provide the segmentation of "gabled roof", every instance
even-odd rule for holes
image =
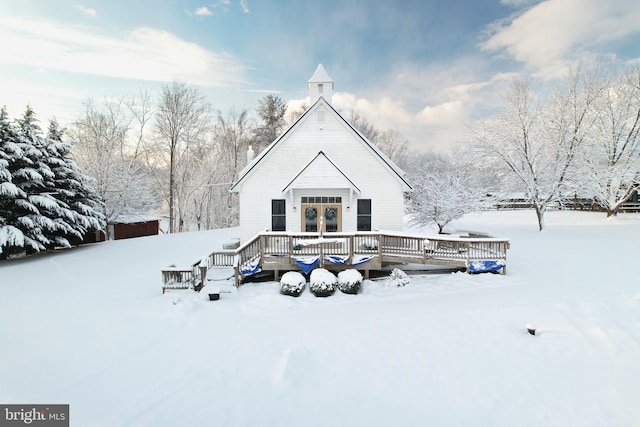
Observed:
[[[335,188],[347,188],[352,189],[359,194],[360,190],[354,183],[334,162],[329,159],[323,151],[319,151],[317,155],[299,171],[296,175],[285,187],[282,191],[283,194],[296,187],[310,188],[314,188],[315,183],[322,182],[322,188],[328,187]],[[322,177],[320,181],[313,178]],[[334,172],[329,174],[326,172]],[[331,177],[328,180],[327,176]],[[312,181],[310,183],[305,181]]]
[[[334,82],[332,78],[330,77],[325,69],[322,64],[319,64],[311,78],[308,81],[308,83],[316,82],[317,83],[326,83],[330,82],[332,83]]]
[[[404,172],[390,159],[345,119],[321,96],[316,101],[313,105],[306,110],[304,114],[300,117],[283,133],[257,156],[253,161],[240,171],[238,179],[232,186],[230,192],[238,192],[237,188],[268,154],[295,129],[321,104],[325,106],[331,111],[344,123],[350,128],[366,147],[371,151],[373,155],[381,160],[384,164],[408,190],[412,190],[411,186],[404,177]]]

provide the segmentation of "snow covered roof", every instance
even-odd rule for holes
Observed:
[[[308,83],[316,82],[317,83],[326,83],[330,82],[332,83],[334,82],[332,78],[330,77],[325,69],[322,64],[319,64],[311,78],[308,81]]]

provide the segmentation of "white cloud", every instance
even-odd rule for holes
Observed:
[[[243,84],[244,66],[234,57],[228,54],[213,52],[180,38],[169,32],[151,28],[139,28],[124,34],[101,35],[83,28],[74,28],[47,21],[40,21],[24,18],[0,18],[0,39],[4,40],[0,47],[0,64],[26,65],[38,68],[121,78],[154,81],[169,81],[177,79],[204,86],[225,86]]]
[[[348,117],[349,111],[356,110],[366,117],[375,127],[382,130],[395,129],[408,138],[414,148],[422,150],[429,149],[438,151],[451,149],[453,144],[467,138],[468,126],[476,120],[493,111],[501,102],[500,94],[515,74],[511,73],[499,73],[482,80],[471,73],[457,72],[467,67],[459,64],[450,64],[441,70],[431,67],[423,69],[415,69],[391,76],[388,85],[377,83],[375,88],[363,92],[379,94],[365,98],[349,92],[338,92],[333,95],[333,105]],[[380,86],[396,87],[395,91],[380,91]],[[467,60],[462,60],[462,64],[466,64]]]
[[[95,17],[97,16],[97,12],[95,9],[86,7],[83,5],[76,5],[75,7],[81,11],[83,13],[91,17]]]
[[[212,11],[205,6],[203,6],[201,7],[196,9],[195,13],[199,16],[208,16],[212,15]]]
[[[554,77],[563,72],[567,64],[586,56],[593,56],[595,52],[602,53],[610,42],[620,40],[632,34],[640,32],[640,10],[636,0],[619,0],[613,1],[591,0],[555,0],[541,2],[520,14],[501,22],[496,22],[489,30],[490,36],[481,46],[484,50],[503,52],[533,68],[541,77]]]
[[[240,0],[240,4],[242,9],[244,13],[249,13],[250,11],[248,4],[246,0]]]
[[[338,92],[333,95],[333,104],[335,108],[348,114],[350,111],[355,110],[362,114],[372,123],[377,127],[381,129],[387,129],[396,127],[410,122],[412,118],[400,101],[386,96],[376,99],[358,98],[352,94],[344,92]]]
[[[454,124],[456,126],[466,121],[466,113],[463,102],[459,100],[454,100],[434,106],[426,106],[423,110],[418,113],[418,116],[424,124],[439,127],[450,127]]]

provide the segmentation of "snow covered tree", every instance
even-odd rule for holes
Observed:
[[[11,211],[15,206],[15,201],[17,198],[26,199],[26,194],[19,189],[12,181],[11,169],[16,161],[16,157],[20,156],[21,152],[17,144],[17,135],[14,128],[11,124],[5,106],[0,111],[0,259],[6,258],[7,254],[7,248],[22,248],[24,244],[24,236],[21,230],[14,225],[10,220]]]
[[[238,225],[239,205],[237,194],[228,191],[232,183],[237,179],[240,172],[247,163],[247,153],[252,131],[249,123],[247,110],[243,110],[238,113],[232,109],[225,116],[222,112],[218,112],[213,131],[213,145],[210,152],[210,160],[211,168],[217,169],[215,182],[210,183],[208,188],[211,193],[217,199],[217,203],[212,205],[212,214],[217,224],[226,227]]]
[[[19,155],[13,157],[9,164],[12,181],[19,190],[19,194],[6,200],[10,207],[6,213],[6,223],[12,225],[22,233],[22,237],[13,239],[13,244],[7,244],[2,248],[4,257],[17,254],[44,251],[54,243],[50,238],[59,229],[68,229],[70,225],[59,217],[64,216],[63,209],[52,194],[51,182],[54,176],[47,163],[47,154],[44,148],[43,136],[32,109],[28,106],[23,116],[17,121],[16,132],[16,144],[20,151]]]
[[[84,114],[71,125],[68,134],[73,142],[71,147],[74,159],[81,171],[93,180],[90,185],[97,194],[101,204],[100,210],[107,222],[129,215],[145,214],[158,204],[143,157],[143,137],[145,133],[145,127],[151,116],[150,101],[145,93],[134,99],[118,99],[107,101],[100,108],[91,100],[86,101]]]
[[[65,215],[70,220],[73,231],[65,233],[57,232],[56,241],[64,246],[64,241],[74,237],[80,239],[89,231],[105,230],[105,223],[100,200],[98,195],[90,185],[90,179],[82,173],[76,163],[71,157],[71,144],[62,140],[64,132],[54,118],[50,123],[46,143],[46,149],[49,155],[48,162],[50,168],[54,175],[53,182],[55,190],[55,197],[61,205],[65,207]]]
[[[607,209],[607,217],[616,214],[619,208],[640,186],[640,67],[633,66],[615,74],[608,89],[603,92],[596,107],[597,115],[589,143],[582,154],[581,162],[580,179],[577,186],[586,193],[594,196],[597,202]]]
[[[479,143],[477,157],[480,162],[493,164],[497,171],[503,169],[509,178],[504,181],[510,185],[509,191],[522,192],[526,200],[532,204],[535,210],[540,231],[544,229],[544,215],[549,207],[562,201],[563,197],[573,189],[573,182],[578,168],[577,157],[584,146],[594,121],[593,108],[604,86],[597,69],[586,71],[580,68],[568,74],[562,87],[554,92],[547,106],[541,105],[529,79],[517,79],[513,81],[509,91],[505,94],[505,106],[501,112],[477,124],[473,129],[474,138]]]
[[[580,187],[583,180],[584,153],[588,151],[589,143],[593,136],[594,126],[600,114],[598,105],[609,84],[609,77],[598,63],[588,67],[580,65],[568,73],[561,86],[553,91],[546,109],[545,121],[546,135],[548,142],[544,147],[548,155],[545,166],[547,186],[546,191],[548,204],[556,202],[561,204]]]
[[[260,122],[254,132],[254,136],[252,140],[252,144],[255,151],[259,153],[278,137],[286,127],[286,122],[285,118],[286,106],[285,102],[277,95],[269,94],[260,99],[258,104],[257,111]]]
[[[407,195],[406,206],[407,211],[411,216],[411,222],[416,225],[427,226],[435,224],[438,228],[439,233],[443,233],[444,227],[452,221],[461,217],[465,214],[478,210],[486,205],[486,190],[474,176],[472,167],[455,160],[453,156],[431,153],[413,153],[407,167],[408,178],[412,182],[414,191]]]

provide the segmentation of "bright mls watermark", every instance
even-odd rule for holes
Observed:
[[[42,405],[38,404],[32,405],[4,405],[0,404],[0,427],[30,426],[45,427],[69,427],[69,404]]]

